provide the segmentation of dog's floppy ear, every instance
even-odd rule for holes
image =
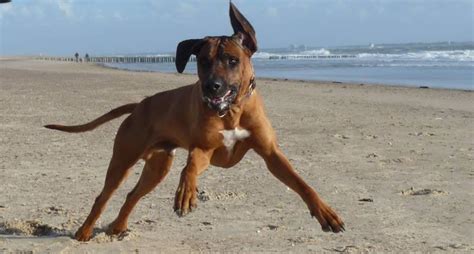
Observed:
[[[188,39],[190,40],[185,40],[179,43],[177,47],[176,54],[176,58],[175,62],[176,68],[179,73],[183,72],[189,59],[192,54],[197,55],[205,41],[204,39]]]
[[[242,45],[251,51],[252,54],[257,51],[257,42],[255,33],[254,29],[250,23],[240,12],[234,4],[230,1],[230,8],[229,12],[231,24],[233,28],[235,35],[239,34],[243,35],[242,41]]]

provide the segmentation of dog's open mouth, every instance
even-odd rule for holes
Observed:
[[[222,96],[220,96],[210,97],[206,95],[202,98],[207,105],[207,106],[213,110],[217,111],[219,116],[224,116],[231,105],[234,101],[237,95],[237,91],[236,87],[232,86],[231,86],[227,92]]]

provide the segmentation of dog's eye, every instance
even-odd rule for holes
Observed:
[[[234,67],[235,66],[239,63],[239,60],[236,58],[231,58],[233,57],[229,58],[228,62],[230,66]]]

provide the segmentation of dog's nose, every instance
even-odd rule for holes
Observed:
[[[214,93],[215,93],[223,86],[223,82],[219,80],[211,80],[207,82],[206,87],[208,90]]]

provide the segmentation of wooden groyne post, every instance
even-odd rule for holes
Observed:
[[[98,56],[96,57],[80,58],[80,62],[103,63],[175,63],[175,56]],[[35,59],[42,60],[55,61],[76,62],[76,59],[73,57],[64,57],[44,56],[40,56]],[[195,57],[191,57],[190,61],[195,61]]]
[[[103,56],[80,58],[78,62],[105,63],[175,63],[175,56],[168,56]],[[356,55],[350,55],[346,54],[334,55],[280,55],[270,56],[267,60],[276,60],[299,59],[337,59],[356,58]],[[39,60],[62,61],[71,62],[77,62],[74,57],[63,57],[45,56],[41,56],[36,58]],[[190,61],[192,62],[197,61],[195,57],[191,55]]]

